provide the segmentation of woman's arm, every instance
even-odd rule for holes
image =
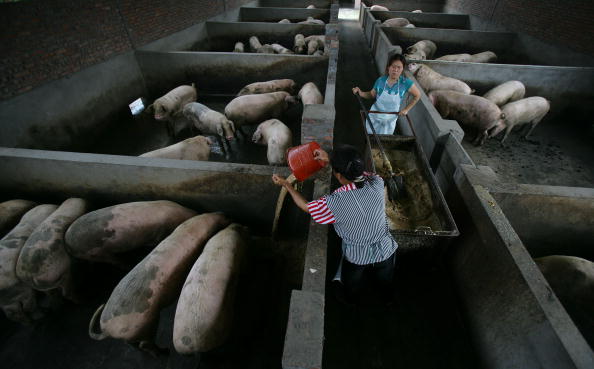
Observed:
[[[354,95],[355,94],[359,93],[360,96],[367,99],[375,99],[376,97],[376,91],[374,88],[371,90],[366,92],[361,90],[359,87],[355,87],[352,90]]]
[[[413,83],[409,90],[410,93],[413,97],[412,101],[403,109],[400,110],[399,115],[403,116],[408,114],[408,113],[416,103],[420,100],[420,96],[421,96],[420,92],[416,85]]]
[[[307,206],[307,202],[303,196],[303,195],[293,188],[293,186],[284,178],[275,174],[272,177],[273,182],[278,185],[284,187],[291,196],[293,200],[298,207],[305,212],[309,214],[309,210]]]

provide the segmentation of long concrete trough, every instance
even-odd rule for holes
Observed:
[[[283,19],[287,19],[293,23],[297,23],[303,21],[310,17],[324,21],[325,23],[329,23],[331,19],[331,11],[328,9],[310,9],[288,8],[271,8],[249,7],[245,6],[240,8],[238,17],[240,22],[278,22]]]

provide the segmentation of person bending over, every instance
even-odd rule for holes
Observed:
[[[325,164],[329,162],[334,176],[342,186],[330,194],[309,202],[282,177],[276,174],[271,177],[275,184],[285,187],[298,207],[311,215],[316,222],[322,224],[333,224],[335,231],[342,240],[342,262],[341,280],[344,284],[347,301],[354,302],[358,299],[363,288],[363,274],[372,274],[379,284],[384,302],[390,302],[392,297],[392,284],[395,261],[395,251],[399,246],[390,234],[385,210],[384,183],[383,179],[375,174],[364,172],[364,161],[355,147],[344,145],[335,148],[330,157],[323,149],[314,150],[314,158]]]

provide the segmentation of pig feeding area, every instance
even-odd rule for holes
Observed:
[[[395,201],[389,201],[386,189],[386,212],[388,219],[390,230],[414,230],[420,227],[429,227],[434,231],[441,230],[441,225],[433,204],[430,187],[419,169],[420,164],[412,152],[405,150],[388,149],[386,153],[394,170],[402,174],[406,194],[401,198]],[[388,178],[389,174],[385,165],[385,160],[378,149],[372,149],[372,157],[376,168],[376,172],[384,178]]]
[[[139,349],[120,340],[110,338],[100,341],[92,340],[87,333],[90,319],[98,306],[106,302],[114,288],[128,272],[110,265],[76,259],[72,271],[76,282],[75,290],[78,301],[74,302],[60,298],[40,300],[48,312],[44,318],[28,326],[5,319],[0,319],[0,360],[4,367],[29,369],[46,367],[87,369],[107,367],[112,369],[138,367],[149,369],[166,368],[277,368],[282,354],[291,289],[300,288],[303,265],[303,245],[306,241],[307,232],[283,232],[284,236],[272,242],[269,236],[260,234],[258,230],[250,230],[250,237],[241,267],[234,305],[233,325],[230,335],[223,345],[207,353],[181,355],[176,352],[172,344],[173,325],[177,301],[161,310],[154,342],[164,350],[157,356],[148,355]],[[308,222],[299,212],[287,210],[280,225],[281,229],[293,228],[306,229]],[[152,249],[147,247],[127,254],[125,258],[132,268]],[[109,203],[94,203],[100,207],[114,205]],[[56,198],[44,199],[55,203]]]
[[[165,122],[156,121],[150,113],[144,112],[137,116],[130,116],[122,117],[118,123],[113,125],[113,129],[103,131],[90,146],[84,148],[81,152],[121,155],[137,155],[171,145],[190,137],[194,135],[190,129],[190,124],[176,124],[180,129],[175,138],[169,137]],[[252,142],[252,137],[258,125],[246,125],[241,128],[243,134],[237,131],[235,140],[229,141],[231,149],[228,160],[224,155],[216,135],[204,135],[211,139],[212,143],[209,161],[267,165],[266,146],[256,144]],[[290,105],[279,119],[288,126],[292,133],[293,139],[293,146],[298,145],[301,132],[301,125],[302,105],[299,101],[296,105]],[[224,114],[225,106],[236,96],[232,95],[198,95],[197,101],[216,111]]]
[[[499,141],[503,134],[487,140],[482,146],[475,146],[467,139],[463,139],[463,146],[476,164],[490,166],[504,182],[581,187],[591,187],[594,182],[594,166],[591,161],[594,156],[594,132],[592,126],[588,126],[588,122],[561,116],[551,118],[546,117],[538,124],[529,137],[529,141],[522,139],[527,125],[516,127],[507,138],[503,148]]]

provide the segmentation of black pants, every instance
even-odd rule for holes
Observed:
[[[352,302],[357,302],[361,296],[361,292],[366,288],[365,277],[369,276],[374,279],[375,284],[379,290],[381,299],[385,302],[391,302],[393,295],[393,283],[395,260],[396,251],[390,257],[382,262],[364,265],[353,264],[345,259],[343,259],[341,280],[344,285],[347,301]]]

